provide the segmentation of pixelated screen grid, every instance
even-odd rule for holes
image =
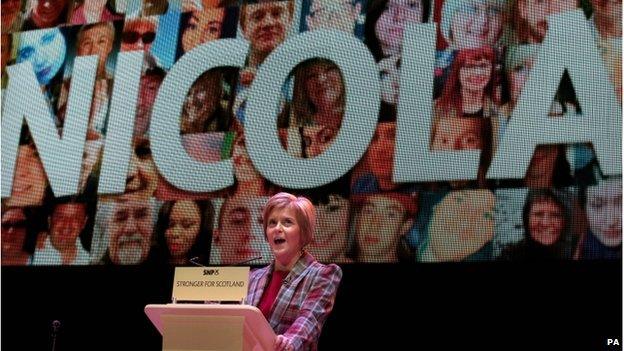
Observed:
[[[36,0],[8,0],[2,3],[2,96],[12,86],[5,67],[29,62],[49,108],[40,117],[51,116],[60,136],[69,133],[63,129],[69,104],[72,78],[85,73],[75,70],[76,57],[97,56],[92,98],[83,118],[88,119],[77,192],[70,196],[56,196],[41,158],[41,144],[25,122],[20,133],[11,195],[2,199],[2,265],[190,264],[189,259],[216,265],[234,264],[256,258],[251,264],[269,264],[272,254],[262,227],[264,205],[270,196],[284,190],[309,198],[317,209],[315,240],[305,248],[321,262],[362,263],[621,259],[621,176],[604,177],[593,145],[586,143],[543,144],[535,148],[523,179],[490,179],[485,176],[508,128],[513,114],[547,35],[549,16],[581,9],[594,41],[581,44],[597,48],[621,109],[621,1],[547,1],[540,7],[498,0],[321,0],[263,1],[241,4],[221,1],[146,2],[143,9],[132,1],[122,6],[109,1],[91,9],[82,1],[56,0],[52,10],[47,10]],[[349,33],[367,48],[378,69],[380,99],[375,132],[358,162],[337,179],[309,189],[298,189],[271,182],[261,174],[246,147],[245,118],[252,84],[268,55],[290,40],[305,33],[323,29]],[[231,159],[234,185],[212,192],[186,191],[171,184],[153,158],[150,142],[150,119],[161,84],[183,56],[198,46],[221,39],[244,39],[250,44],[243,66],[210,69],[193,82],[181,105],[180,140],[187,154],[197,162],[210,163]],[[278,116],[269,119],[277,125],[277,137],[286,155],[270,155],[271,163],[283,163],[283,158],[314,159],[330,152],[336,165],[343,163],[342,151],[332,152],[331,146],[338,139],[349,98],[345,74],[335,61],[318,56],[296,64],[279,91],[263,91],[263,96],[279,96]],[[123,194],[100,194],[97,190],[112,180],[101,177],[114,88],[131,77],[117,74],[119,53],[143,52],[135,112],[123,115],[132,130]],[[469,178],[406,183],[393,181],[393,170],[398,167],[395,149],[417,150],[417,144],[397,145],[398,128],[417,118],[430,118],[428,152],[440,155],[451,152],[478,153],[474,175]],[[430,117],[400,112],[401,93],[411,82],[401,81],[406,43],[403,35],[408,24],[435,23],[437,27]],[[559,79],[547,116],[559,119],[584,114],[570,73],[566,72]],[[284,178],[304,179],[308,176],[293,168]],[[73,168],[59,152],[53,162]],[[451,174],[471,165],[467,162],[444,171]],[[14,147],[3,137],[3,150]],[[516,137],[514,144],[523,145],[527,141]],[[3,129],[6,121],[3,97]],[[191,183],[196,175],[186,174]]]

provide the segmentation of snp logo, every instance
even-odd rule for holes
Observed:
[[[204,269],[203,271],[203,275],[215,275],[213,276],[219,275],[219,270],[217,269]]]

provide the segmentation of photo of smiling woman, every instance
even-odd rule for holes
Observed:
[[[498,47],[501,43],[505,30],[507,19],[507,1],[503,0],[444,0],[441,22],[439,28],[450,50],[457,50],[471,48],[478,48],[486,46],[494,48]]]
[[[39,29],[55,27],[66,23],[70,0],[30,0],[27,5],[27,16],[23,24],[22,31],[27,31]]]
[[[178,200],[165,203],[159,210],[155,231],[157,246],[160,252],[160,258],[161,262],[179,266],[192,264],[188,260],[198,257],[200,262],[206,259],[210,251],[210,247],[214,214],[211,202],[207,201]]]
[[[506,247],[502,252],[498,259],[514,261],[544,261],[565,260],[572,259],[574,252],[574,247],[578,238],[574,234],[575,230],[572,215],[573,208],[570,195],[563,190],[543,189],[530,189],[526,196],[522,214],[522,219],[524,230],[524,239],[517,243]]]
[[[491,117],[496,115],[496,91],[497,87],[496,70],[496,55],[494,50],[488,46],[484,48],[460,50],[453,61],[448,78],[445,82],[441,95],[435,102],[435,115],[441,117]]]
[[[39,30],[19,33],[19,37],[16,58],[17,63],[30,62],[32,65],[39,84],[46,87],[54,79],[62,79],[62,72],[61,68],[63,67],[66,55],[66,40],[60,29],[55,28]]]
[[[274,350],[316,350],[323,325],[333,308],[338,287],[342,277],[342,269],[335,264],[325,265],[318,262],[305,248],[313,241],[316,224],[316,211],[313,204],[306,197],[298,197],[288,193],[278,193],[269,199],[262,213],[264,234],[272,253],[273,259],[268,266],[250,272],[248,295],[244,303],[258,307],[267,319],[277,335],[274,344]]]
[[[225,8],[205,8],[201,10],[196,9],[182,14],[180,18],[180,38],[178,43],[177,56],[181,56],[198,46],[217,39],[229,37],[235,37],[238,9],[237,7]]]

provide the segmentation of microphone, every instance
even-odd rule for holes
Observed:
[[[204,265],[198,262],[199,259],[201,259],[197,256],[190,258],[189,261],[191,263],[197,266],[206,268],[207,266]]]
[[[253,261],[257,260],[262,259],[262,256],[258,256],[250,259],[235,263],[227,266],[236,266],[247,263]]]

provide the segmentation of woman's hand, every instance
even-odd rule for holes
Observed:
[[[276,339],[275,340],[275,345],[274,350],[277,351],[294,351],[294,347],[290,344],[290,339],[286,337],[283,335],[277,335]]]

